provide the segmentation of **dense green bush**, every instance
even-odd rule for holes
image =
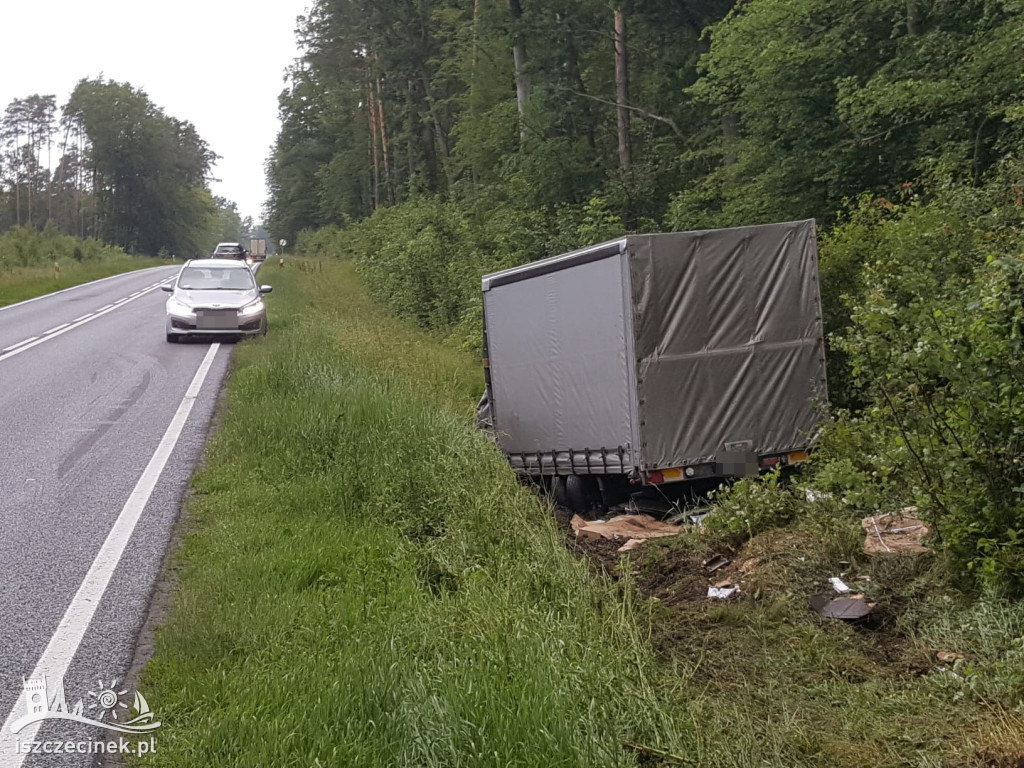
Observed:
[[[830,331],[830,385],[840,409],[821,443],[810,483],[840,500],[842,513],[855,516],[916,505],[933,528],[933,545],[944,553],[952,575],[964,586],[1024,594],[1024,364],[1020,357],[1024,328],[1024,233],[1021,228],[1021,206],[1011,174],[1002,173],[981,189],[954,187],[939,191],[929,204],[907,191],[899,202],[866,198],[823,240],[821,277],[826,324]],[[725,523],[766,520],[781,523],[792,517],[784,491],[770,484],[744,482],[724,496]]]
[[[25,227],[15,228],[0,234],[0,271],[8,270],[16,267],[48,266],[56,262],[90,262],[126,256],[121,249],[103,244],[96,239],[82,239],[62,234],[52,225],[46,227],[42,232]]]

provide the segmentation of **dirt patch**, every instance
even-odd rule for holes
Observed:
[[[571,512],[556,507],[556,515],[567,549],[590,563],[596,572],[617,580],[627,571],[633,573],[638,593],[654,603],[651,630],[652,644],[660,655],[694,664],[694,676],[718,685],[732,685],[729,667],[704,663],[707,655],[723,659],[763,652],[764,636],[793,658],[813,654],[812,647],[823,642],[832,646],[835,653],[826,670],[803,669],[795,671],[793,679],[809,684],[824,677],[854,682],[875,678],[926,675],[935,665],[925,650],[917,648],[898,621],[908,601],[889,592],[870,575],[871,561],[844,560],[820,534],[794,529],[772,529],[743,542],[689,528],[680,536],[648,541],[629,553],[618,553],[619,542],[577,537],[570,526]],[[808,595],[833,591],[828,577],[841,576],[854,594],[866,593],[877,606],[866,619],[850,623],[820,617],[808,608]],[[740,587],[728,600],[708,599],[708,588],[725,585]]]

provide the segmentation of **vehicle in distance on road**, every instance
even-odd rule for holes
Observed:
[[[246,260],[248,253],[238,242],[224,242],[217,245],[213,253],[211,258]]]
[[[267,253],[266,250],[267,241],[263,238],[252,238],[250,241],[249,253],[253,261],[265,261]]]
[[[229,259],[204,259],[187,261],[172,284],[164,284],[161,288],[171,294],[166,303],[166,337],[168,342],[178,342],[182,337],[197,336],[225,336],[242,337],[266,334],[267,328],[266,304],[263,295],[273,290],[269,285],[258,286],[251,271],[245,263]]]

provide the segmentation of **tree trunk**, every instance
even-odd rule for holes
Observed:
[[[513,59],[518,111],[520,119],[520,138],[525,140],[526,134],[525,116],[527,104],[530,98],[531,88],[530,76],[526,73],[527,58],[526,51],[518,25],[523,13],[520,0],[509,0],[509,7],[516,26],[513,37]]]
[[[18,145],[18,136],[15,139],[15,155],[14,153],[15,163],[14,185],[15,191],[16,213],[16,226],[21,227],[20,191],[20,180],[21,176],[20,155],[20,148]]]
[[[917,0],[906,0],[906,24],[908,36],[917,37],[920,33],[920,18],[918,4]]]
[[[390,179],[391,177],[389,155],[388,137],[386,126],[381,79],[378,77],[376,81],[376,89],[377,112],[381,142],[384,170],[384,178],[385,190],[390,204],[395,203],[391,196],[391,186]]]
[[[440,164],[449,190],[453,182],[449,161],[450,153],[448,137],[439,117],[429,80],[427,76],[423,76],[422,81],[425,96],[434,129],[436,144],[440,154]]]
[[[722,134],[725,146],[724,165],[729,166],[734,165],[737,161],[737,156],[735,152],[735,143],[739,136],[739,122],[737,114],[729,109],[722,114]]]
[[[621,9],[615,9],[614,14],[615,34],[614,38],[616,95],[618,132],[618,150],[620,167],[624,170],[629,170],[631,163],[630,138],[630,115],[627,107],[629,99],[626,43],[627,39],[626,22],[625,16]]]
[[[564,41],[566,56],[565,66],[568,75],[578,92],[585,97],[589,96],[580,70],[578,53],[574,40],[572,32],[566,23],[566,16],[562,11],[556,14],[557,21],[564,27]],[[587,105],[584,111],[584,119],[586,123],[586,138],[589,149],[594,150],[596,146],[595,128],[591,108]]]
[[[376,107],[373,88],[368,75],[367,84],[367,108],[372,164],[371,187],[371,200],[373,211],[379,207],[379,196],[380,166],[377,140],[376,117]]]

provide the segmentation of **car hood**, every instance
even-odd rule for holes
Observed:
[[[214,308],[237,309],[254,300],[260,294],[254,289],[240,291],[230,290],[176,290],[173,294],[174,298],[194,308]]]

